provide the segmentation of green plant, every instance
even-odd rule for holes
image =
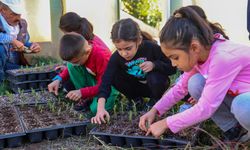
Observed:
[[[43,106],[42,105],[38,105],[38,109],[40,112],[41,114],[43,111]]]
[[[133,107],[133,112],[134,116],[137,116],[137,111],[136,104],[132,99]]]
[[[162,21],[162,14],[159,8],[158,4],[158,0],[122,0],[122,2],[124,6],[123,11],[124,11],[133,16],[141,20],[147,24],[154,27],[158,27],[160,22]]]
[[[79,116],[79,120],[83,120],[84,117],[83,114],[80,114]]]
[[[132,122],[133,118],[133,113],[130,109],[129,114],[129,121]]]
[[[57,112],[58,117],[61,113],[61,108],[59,108]]]
[[[11,105],[14,101],[14,95],[8,91],[5,91],[7,98],[8,96],[9,103],[11,103]]]
[[[114,116],[117,117],[117,105],[115,104],[113,108]]]

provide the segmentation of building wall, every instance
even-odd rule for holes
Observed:
[[[117,7],[118,1],[116,0],[65,0],[65,10],[66,12],[70,12],[72,11],[78,13],[81,17],[85,17],[86,18],[91,22],[94,28],[94,33],[100,37],[110,48],[114,48],[111,40],[110,39],[110,34],[112,27],[113,24],[117,21],[118,17],[117,11],[118,9],[118,5]]]

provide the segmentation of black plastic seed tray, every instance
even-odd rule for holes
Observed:
[[[6,72],[8,77],[6,78],[10,81],[15,82],[34,81],[39,80],[47,80],[51,79],[50,80],[54,77],[55,77],[57,73],[53,69],[53,71],[35,72],[29,73],[19,73],[17,69],[13,70],[7,70]]]
[[[71,123],[59,124],[54,125],[50,126],[41,127],[37,128],[29,129],[28,128],[24,119],[22,112],[17,108],[17,112],[19,112],[19,116],[23,125],[24,129],[26,133],[26,138],[32,143],[40,142],[44,139],[49,140],[54,140],[60,137],[62,138],[66,138],[71,136],[74,135],[85,135],[86,133],[86,128],[89,123],[90,123],[89,120],[80,121]],[[33,105],[28,105],[33,107],[35,106]],[[17,107],[19,107],[18,105]]]
[[[124,133],[118,134],[113,134],[102,132],[97,131],[97,128],[99,127],[96,127],[92,129],[89,134],[95,136],[106,143],[107,144],[111,143],[111,144],[115,146],[126,147],[143,147],[153,149],[159,149],[178,148],[184,147],[188,144],[194,145],[195,143],[198,132],[194,134],[191,141],[185,139],[173,137],[169,136],[170,137],[165,137],[161,139],[158,139],[151,136],[137,136],[125,135],[126,130],[122,132]]]
[[[33,90],[38,91],[45,89],[47,89],[48,84],[51,83],[51,80],[37,80],[35,81],[30,81],[18,82],[14,82],[10,81],[9,84],[12,91],[16,93],[20,93],[18,92],[20,91],[27,93],[25,92],[31,92],[31,89],[35,89]]]
[[[30,142],[33,143],[40,142],[44,139],[49,140],[54,140],[60,137],[61,138],[65,138],[70,137],[73,135],[84,135],[86,134],[86,130],[87,124],[90,122],[83,122],[81,123],[76,123],[61,125],[57,125],[49,127],[43,128],[39,128],[31,130],[29,130],[25,127],[25,123],[24,125],[25,131]]]
[[[0,149],[6,148],[6,147],[10,148],[17,147],[22,145],[23,139],[25,136],[26,135],[22,124],[16,110],[12,107],[10,107],[14,112],[18,120],[21,130],[22,131],[14,133],[0,134]],[[3,115],[7,115],[5,114],[0,114]]]

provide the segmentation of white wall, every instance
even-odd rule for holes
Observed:
[[[117,18],[117,0],[66,0],[66,12],[68,12],[72,11],[77,13],[82,17],[84,17],[88,19],[92,24],[94,28],[94,33],[100,37],[110,48],[114,48],[111,40],[110,39],[110,34],[112,27],[112,25],[116,22]]]
[[[223,27],[226,31],[225,31],[228,36],[229,36],[231,40],[249,45],[250,45],[250,41],[248,40],[247,21],[247,0],[196,0],[196,3],[204,9],[207,15],[208,19],[212,22],[219,22]]]
[[[50,1],[48,0],[23,0],[23,2],[25,10],[24,14],[22,14],[22,17],[25,18],[28,24],[28,29],[30,34],[31,40],[31,41],[42,42],[51,41],[51,24],[50,5]]]

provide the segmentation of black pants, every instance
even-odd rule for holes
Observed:
[[[170,82],[169,77],[159,72],[151,72],[146,75],[147,84],[144,84],[138,81],[139,80],[127,74],[123,73],[117,73],[116,76],[113,81],[113,85],[114,87],[128,98],[131,99],[133,99],[141,97],[148,97],[156,101],[160,99],[165,91],[168,89]]]

